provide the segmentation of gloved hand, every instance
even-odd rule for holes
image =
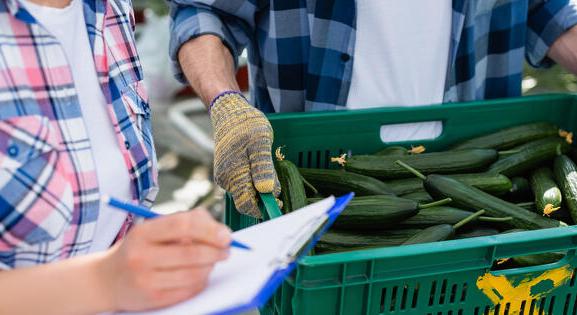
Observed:
[[[273,193],[278,197],[280,193],[280,185],[273,164],[271,152],[273,139],[273,132],[269,122],[262,112],[251,106],[241,94],[225,94],[214,99],[210,111],[210,115],[215,134],[214,172],[216,183],[224,189],[232,194],[235,206],[241,213],[260,218],[261,214],[258,208],[257,193]]]

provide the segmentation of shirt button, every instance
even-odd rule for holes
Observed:
[[[126,149],[129,149],[130,148],[130,144],[129,141],[125,141],[124,144]]]
[[[342,53],[340,57],[343,62],[347,62],[348,61],[352,58],[351,57],[349,54],[343,53]]]
[[[19,152],[19,148],[15,145],[10,145],[8,148],[8,154],[12,157],[13,157],[17,156]]]

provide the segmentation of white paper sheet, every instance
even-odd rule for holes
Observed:
[[[209,314],[249,304],[260,291],[279,267],[279,263],[296,244],[308,240],[314,231],[306,232],[307,228],[314,222],[321,222],[327,212],[335,203],[335,197],[330,197],[316,203],[275,219],[233,233],[233,238],[251,247],[250,251],[231,247],[231,254],[229,259],[216,265],[209,279],[208,287],[197,296],[189,300],[161,310],[146,312],[123,314],[142,315],[174,315]]]

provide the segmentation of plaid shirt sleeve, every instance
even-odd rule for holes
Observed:
[[[91,248],[100,207],[100,193],[92,151],[80,104],[65,54],[57,40],[43,28],[38,26],[36,20],[15,0],[0,0],[0,270],[42,264],[88,253]],[[110,120],[128,173],[131,179],[132,201],[149,206],[158,190],[157,166],[151,127],[151,113],[142,79],[142,73],[133,35],[134,20],[129,0],[83,0],[84,13],[89,42],[92,50],[96,72],[106,101]]]
[[[262,3],[258,3],[254,0],[245,1],[241,0],[207,0],[203,1],[187,0],[176,1],[170,0],[169,2],[171,14],[171,37],[169,51],[177,79],[185,83],[185,79],[177,57],[180,47],[189,40],[202,35],[211,34],[219,37],[229,49],[236,64],[238,56],[250,41],[248,34],[252,33],[256,26],[254,17]]]
[[[552,0],[548,1],[540,0],[532,0],[530,4],[527,22],[528,26],[527,32],[526,53],[527,60],[532,66],[539,67],[547,67],[553,65],[553,61],[547,57],[547,52],[556,39],[560,37],[564,32],[577,24],[577,2],[569,0]]]

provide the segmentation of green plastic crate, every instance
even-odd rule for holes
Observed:
[[[285,281],[261,312],[265,314],[416,314],[422,315],[541,314],[577,314],[577,289],[575,282],[577,263],[577,226],[553,229],[425,244],[304,257],[298,265],[295,272]],[[510,126],[537,121],[550,121],[567,130],[577,130],[577,96],[553,94],[502,100],[448,104],[415,108],[394,108],[316,113],[273,114],[269,117],[275,133],[275,146],[284,145],[286,158],[303,167],[327,168],[331,157],[345,152],[354,154],[371,153],[383,147],[379,134],[380,125],[386,124],[439,120],[443,121],[444,130],[441,136],[431,141],[418,141],[432,151],[439,150],[461,140]],[[494,262],[503,258],[568,249],[568,255],[560,261],[547,265],[498,271],[490,271]],[[224,219],[232,229],[236,230],[257,224],[257,220],[238,214],[229,195]],[[263,195],[265,219],[278,216],[280,212],[271,195]]]

